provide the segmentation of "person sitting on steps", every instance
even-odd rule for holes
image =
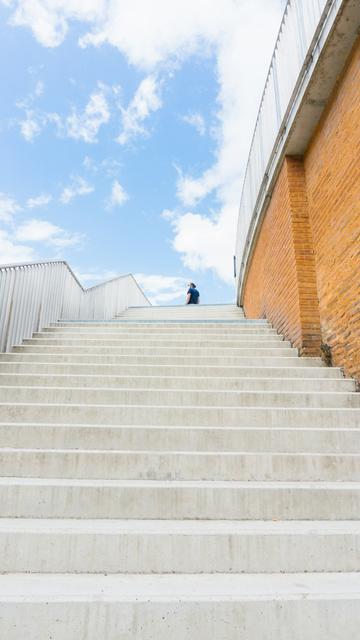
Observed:
[[[200,295],[198,289],[197,291],[196,286],[194,283],[190,282],[188,292],[187,290],[186,304],[199,304],[200,299]]]

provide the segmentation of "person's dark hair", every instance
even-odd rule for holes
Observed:
[[[196,288],[196,284],[195,284],[192,282],[190,282],[190,284],[192,288]]]

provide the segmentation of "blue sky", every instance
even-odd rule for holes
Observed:
[[[257,110],[284,4],[283,0],[166,0],[65,0],[0,0],[0,39],[2,99],[0,103],[0,264],[54,258],[66,259],[86,287],[120,273],[132,272],[155,304],[182,303],[188,279],[197,282],[204,303],[233,301],[232,260],[242,179]]]

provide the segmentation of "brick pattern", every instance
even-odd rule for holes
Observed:
[[[304,158],[286,158],[281,169],[256,245],[246,280],[243,304],[247,317],[265,317],[305,355],[319,355],[320,347],[334,365],[342,366],[346,373],[360,380],[360,102],[359,98],[360,76],[360,40],[355,48],[311,142]]]
[[[270,320],[274,327],[295,345],[303,355],[320,355],[320,330],[314,265],[311,236],[308,217],[305,180],[302,160],[298,158],[286,158],[281,169],[259,236],[247,278],[243,304],[246,315],[250,318],[262,317]]]
[[[301,338],[300,353],[306,355],[315,356],[320,354],[321,348],[321,340],[319,306],[316,283],[316,275],[313,244],[309,215],[304,166],[302,158],[291,158],[286,158],[287,166],[287,174],[295,259],[295,264],[297,275],[297,283],[300,313]]]
[[[320,123],[305,157],[305,165],[309,210],[314,244],[321,323],[322,340],[330,349],[333,363],[344,367],[346,373],[360,379],[360,101],[359,97],[360,77],[360,44],[359,40]]]

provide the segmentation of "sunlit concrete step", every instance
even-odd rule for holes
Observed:
[[[139,308],[131,307],[119,314],[116,314],[116,317],[131,317],[135,316],[154,317],[185,317],[189,316],[200,317],[220,317],[220,318],[229,316],[240,317],[244,317],[244,313],[239,308],[212,307],[206,307],[202,305],[183,305],[185,306],[169,307],[163,307],[165,308],[155,307]]]
[[[232,521],[126,520],[14,519],[0,518],[0,573],[139,573],[179,573],[186,574],[209,573],[226,573],[333,572],[360,571],[360,523],[355,521],[282,521],[278,522],[246,521]]]
[[[36,336],[57,334],[75,336],[102,336],[106,337],[127,336],[146,336],[150,335],[157,336],[161,336],[165,335],[170,337],[178,335],[183,337],[183,329],[186,328],[187,335],[194,336],[202,335],[209,336],[217,336],[225,338],[235,336],[267,335],[270,336],[279,335],[274,328],[264,325],[255,325],[241,324],[239,327],[234,324],[217,324],[212,328],[207,325],[200,327],[197,323],[184,325],[182,329],[176,326],[172,323],[165,324],[160,327],[155,324],[143,324],[129,323],[117,325],[112,324],[96,325],[90,324],[78,326],[73,326],[73,322],[66,325],[62,324],[46,327],[40,332],[33,334]]]
[[[37,344],[33,342],[19,346],[13,348],[14,353],[44,353],[75,354],[80,353],[86,355],[103,355],[148,356],[152,356],[156,358],[177,356],[190,357],[203,357],[206,353],[206,357],[216,356],[222,358],[225,363],[227,358],[236,357],[281,357],[298,356],[297,350],[287,345],[280,341],[270,346],[251,346],[248,344],[244,346],[232,347],[207,347],[203,349],[197,346],[180,347],[160,346],[129,346],[83,345],[79,341],[71,346],[59,344]]]
[[[3,517],[66,518],[176,519],[243,520],[358,520],[360,505],[360,482],[270,482],[200,481],[102,480],[0,477],[0,501]]]
[[[150,313],[142,312],[126,313],[115,316],[116,319],[121,320],[152,320],[152,319],[165,321],[166,320],[175,320],[179,322],[184,320],[207,321],[217,321],[219,322],[231,320],[236,321],[245,319],[243,314],[241,314],[234,312],[222,313],[214,312],[208,313],[192,312],[187,310],[181,313],[170,312],[164,313],[160,313],[154,312]]]
[[[202,305],[204,304],[191,305],[183,304],[179,305],[159,306],[157,305],[142,307],[131,306],[117,314],[116,317],[121,316],[119,317],[125,316],[126,317],[138,314],[142,314],[148,317],[155,315],[159,315],[164,316],[173,314],[177,316],[186,315],[202,315],[206,316],[213,315],[218,315],[222,316],[231,315],[244,316],[244,313],[242,309],[236,306],[222,305]]]
[[[204,303],[200,304],[195,307],[186,305],[181,303],[169,305],[130,305],[126,310],[143,309],[149,309],[150,311],[155,309],[159,310],[166,309],[190,309],[194,308],[199,309],[200,307],[204,309],[234,309],[240,312],[244,309],[233,302],[229,302],[227,303]]]
[[[296,392],[272,391],[207,390],[175,389],[143,389],[121,388],[115,389],[102,387],[98,388],[32,386],[0,386],[0,403],[63,403],[97,405],[134,405],[187,407],[190,411],[199,407],[288,407],[355,408],[360,409],[360,394],[351,392],[333,391]]]
[[[290,343],[284,340],[279,336],[275,335],[271,336],[256,336],[258,335],[235,337],[224,339],[216,337],[198,337],[195,339],[186,335],[170,339],[165,336],[153,338],[152,336],[146,336],[139,339],[135,337],[98,338],[95,336],[87,337],[83,337],[83,333],[80,337],[63,335],[53,334],[27,339],[23,341],[24,345],[36,345],[40,346],[44,345],[57,346],[86,346],[97,347],[101,346],[110,347],[154,347],[165,348],[169,347],[174,348],[191,348],[195,346],[196,349],[221,348],[239,348],[243,347],[260,348],[289,347]]]
[[[149,329],[143,330],[138,329],[130,331],[116,331],[100,332],[100,330],[87,331],[83,330],[74,331],[66,330],[45,330],[41,332],[35,332],[32,338],[59,339],[89,339],[106,340],[110,339],[121,340],[146,340],[150,339],[155,341],[162,340],[170,341],[185,340],[193,342],[203,339],[208,340],[217,340],[229,342],[236,340],[247,340],[254,341],[258,339],[262,341],[269,339],[283,340],[284,338],[271,329],[247,330],[214,330],[197,329],[190,328],[184,335],[184,331],[177,330],[167,331],[161,330],[157,331],[153,326]]]
[[[314,367],[318,368],[321,364],[321,360],[314,358],[299,358],[295,349],[289,357],[282,351],[278,350],[276,356],[262,356],[253,354],[253,356],[228,356],[224,355],[212,356],[199,356],[183,355],[179,356],[169,355],[122,355],[110,353],[104,354],[94,354],[90,349],[90,353],[78,352],[66,353],[52,350],[45,352],[37,348],[35,352],[21,350],[10,354],[0,354],[0,362],[6,361],[56,363],[66,362],[100,364],[135,365],[149,365],[153,366],[167,365],[172,367],[178,365],[193,367],[207,366],[264,367],[299,367],[303,368]]]
[[[136,317],[153,318],[184,318],[188,317],[203,318],[213,318],[217,319],[228,318],[243,318],[245,315],[237,310],[226,310],[206,309],[200,305],[198,306],[188,306],[180,307],[177,309],[168,309],[160,310],[157,308],[143,309],[128,309],[122,313],[115,316],[117,318],[132,318]]]
[[[104,576],[83,574],[75,575],[44,574],[10,574],[2,578],[0,588],[0,634],[8,640],[18,640],[26,629],[26,640],[74,640],[79,637],[88,640],[156,640],[182,640],[190,638],[226,640],[289,640],[314,640],[314,628],[317,640],[340,640],[346,631],[346,640],[356,640],[360,623],[359,573],[296,574],[198,575],[110,575]]]
[[[154,375],[142,376],[125,375],[121,376],[100,375],[72,375],[71,370],[66,374],[54,374],[49,371],[36,374],[28,373],[2,373],[0,368],[0,395],[2,386],[23,386],[87,388],[127,389],[146,389],[205,390],[214,392],[223,390],[244,391],[267,391],[296,392],[355,392],[355,383],[353,379],[338,378],[280,378],[222,377],[158,376]],[[28,371],[28,367],[24,364],[23,371]]]
[[[243,316],[236,314],[221,315],[217,314],[200,315],[194,314],[166,314],[168,315],[160,314],[151,314],[150,316],[145,314],[133,314],[115,317],[118,322],[144,322],[148,323],[157,322],[196,323],[241,323],[247,321]]]
[[[306,428],[321,427],[327,428],[360,427],[360,409],[338,408],[330,408],[236,407],[203,407],[181,406],[119,405],[27,403],[0,403],[0,422],[49,422],[71,424],[137,425],[241,427],[259,426],[296,427]]]
[[[144,451],[130,451],[50,449],[18,449],[2,448],[0,452],[0,475],[28,478],[52,478],[56,477],[84,479],[150,480],[263,481],[360,481],[360,454],[328,454],[270,453],[256,452],[250,453],[226,452],[172,451],[168,452]]]
[[[260,451],[278,453],[351,453],[358,454],[360,450],[360,429],[335,428],[331,429],[323,428],[278,428],[274,426],[268,428],[184,427],[115,426],[36,423],[0,423],[0,447],[72,449],[118,449],[137,450],[141,449],[161,451],[232,451],[255,452]]]
[[[135,306],[131,306],[115,315],[120,316],[129,316],[133,314],[142,313],[147,316],[156,315],[165,315],[173,313],[176,315],[188,314],[199,315],[209,315],[213,314],[224,315],[233,314],[243,316],[244,314],[242,309],[234,305],[217,305],[199,304],[195,305],[179,304],[177,305],[169,305]]]
[[[123,313],[127,313],[136,309],[148,310],[149,312],[156,311],[164,311],[173,309],[175,311],[181,310],[190,311],[193,309],[197,310],[201,308],[205,310],[219,309],[223,311],[236,311],[239,313],[243,313],[243,309],[236,304],[231,302],[221,304],[223,303],[211,303],[199,304],[196,306],[192,305],[180,304],[173,304],[145,305],[132,305],[127,308]]]
[[[149,312],[167,310],[182,310],[186,311],[203,309],[204,310],[219,310],[228,311],[235,310],[240,313],[244,312],[242,308],[234,303],[206,303],[195,305],[187,305],[184,303],[177,303],[179,304],[161,305],[131,305],[122,313],[127,313],[134,310],[148,310]]]
[[[151,319],[145,320],[133,320],[122,318],[118,318],[115,320],[101,322],[95,321],[66,321],[50,323],[50,327],[62,327],[85,328],[89,331],[89,328],[100,328],[101,330],[109,328],[112,332],[116,328],[126,328],[128,330],[133,327],[144,329],[150,327],[156,328],[156,330],[163,328],[188,329],[196,328],[213,329],[234,328],[238,329],[246,327],[253,328],[258,327],[271,328],[270,323],[266,320],[250,320],[243,318],[236,320],[231,319],[221,320],[174,319],[162,320]]]
[[[3,360],[0,353],[0,370],[1,374],[10,373],[24,374],[75,375],[83,376],[94,375],[99,379],[108,376],[117,376],[126,377],[130,376],[149,377],[161,377],[172,378],[180,377],[184,379],[188,377],[198,378],[224,378],[249,379],[255,381],[259,378],[264,380],[293,379],[300,381],[322,379],[336,381],[343,380],[342,371],[338,368],[316,366],[317,362],[308,366],[299,366],[297,362],[303,362],[302,358],[292,359],[291,366],[249,366],[245,366],[197,365],[125,364],[102,364],[71,362],[66,363],[46,361],[42,362],[34,359],[33,354],[25,359],[17,354],[3,354]]]

